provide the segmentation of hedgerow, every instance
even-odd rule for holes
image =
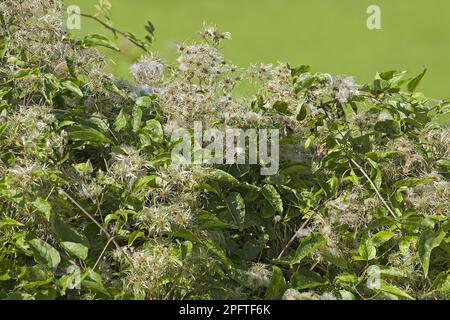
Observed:
[[[65,30],[62,3],[51,0],[2,0],[0,8],[0,299],[448,299],[450,287],[449,262],[450,137],[448,128],[435,123],[434,118],[448,112],[449,102],[430,99],[415,91],[425,73],[409,79],[405,72],[390,71],[377,74],[373,83],[358,86],[351,77],[312,72],[307,65],[295,68],[287,64],[257,65],[245,70],[230,63],[220,52],[221,44],[231,36],[207,25],[200,31],[201,42],[179,45],[177,61],[171,65],[149,50],[154,27],[148,25],[149,36],[144,42],[127,33],[120,33],[146,51],[141,60],[129,68],[135,82],[115,78],[104,71],[107,62],[95,46],[117,47],[105,37],[93,34],[77,40]],[[274,128],[280,130],[280,171],[274,176],[261,176],[259,165],[174,164],[170,152],[177,143],[169,138],[177,128],[191,128],[196,120],[206,127]],[[243,94],[239,86],[254,88],[252,94]]]

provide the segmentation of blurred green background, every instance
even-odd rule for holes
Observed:
[[[450,1],[446,0],[308,0],[110,0],[113,6],[112,17],[115,26],[141,36],[145,35],[144,26],[148,19],[156,26],[156,37],[153,48],[165,61],[172,61],[176,55],[176,44],[197,39],[197,32],[204,21],[217,25],[223,31],[231,31],[233,40],[224,44],[223,51],[228,59],[234,63],[244,67],[257,62],[271,63],[282,61],[295,65],[308,64],[316,71],[353,75],[358,82],[371,81],[376,71],[397,70],[409,70],[412,75],[418,74],[425,66],[429,71],[419,89],[429,96],[442,99],[450,97]],[[120,59],[113,53],[109,53],[115,62],[110,68],[114,73],[127,77],[129,65],[139,57],[140,52],[123,41],[120,45],[122,50]],[[370,30],[366,27],[367,7],[372,4],[381,6],[382,30]],[[77,4],[85,13],[93,13],[96,0],[65,0],[66,5]],[[83,19],[81,33],[95,33],[109,34],[101,26]]]

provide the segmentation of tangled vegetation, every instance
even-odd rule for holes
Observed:
[[[129,34],[123,33],[147,52],[130,70],[135,82],[116,79],[102,70],[106,62],[95,46],[117,47],[106,38],[95,34],[76,40],[65,30],[62,3],[54,0],[1,0],[0,5],[0,299],[444,299],[449,299],[450,275],[449,201],[450,197],[450,129],[434,124],[435,117],[448,112],[449,102],[430,99],[415,91],[425,73],[409,79],[405,72],[390,71],[377,74],[374,82],[367,85],[356,85],[352,78],[311,72],[309,66],[293,67],[287,64],[257,65],[243,71],[220,55],[220,45],[231,36],[206,25],[200,33],[203,42],[180,45],[177,63],[169,64],[148,50],[154,28],[148,25],[149,37],[142,42]],[[169,139],[176,128],[192,128],[194,121],[201,121],[204,127],[274,128],[280,130],[280,171],[274,176],[260,176],[260,165],[184,165],[171,162],[171,149],[178,143]],[[253,87],[256,94],[246,95],[235,93],[240,85]]]

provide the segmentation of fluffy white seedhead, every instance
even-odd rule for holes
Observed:
[[[163,78],[164,72],[164,65],[160,61],[152,59],[146,59],[134,64],[130,67],[130,71],[136,81],[142,84],[149,84],[156,83],[160,82]]]
[[[205,24],[204,24],[203,28],[199,33],[205,41],[212,45],[216,46],[217,45],[223,40],[227,40],[231,39],[231,33],[227,32],[220,32],[216,26],[209,26]]]
[[[344,77],[340,78],[337,78],[333,79],[332,86],[333,91],[336,99],[341,103],[347,103],[354,96],[355,96],[359,95],[359,91],[357,86],[355,83],[354,79],[351,77]]]
[[[260,288],[265,287],[269,284],[271,275],[271,272],[268,270],[267,265],[260,263],[256,263],[251,266],[251,267],[246,273],[248,281],[249,286],[256,289]]]

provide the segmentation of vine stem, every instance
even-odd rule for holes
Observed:
[[[290,247],[298,236],[300,232],[304,229],[311,219],[316,213],[316,211],[313,211],[312,213],[307,219],[294,234],[288,242],[284,247],[278,256],[277,259],[281,259],[281,258],[284,254]]]
[[[100,255],[96,261],[93,267],[90,271],[89,273],[85,273],[77,283],[77,285],[81,284],[84,280],[85,279],[94,272],[96,268],[100,261],[107,249],[107,248],[113,239],[114,238],[112,238],[108,240],[106,245],[103,249]]]
[[[358,168],[371,185],[375,192],[377,196],[389,212],[394,218],[398,217],[388,204],[379,191],[377,187],[361,165],[351,157],[349,153],[343,145],[336,139],[337,144],[342,147],[343,147],[343,151],[347,154],[348,159]],[[327,117],[331,122],[332,120],[327,112],[325,109],[325,113]],[[341,136],[344,137],[344,135],[339,128],[337,129]]]
[[[126,252],[123,249],[104,227],[90,214],[74,199],[64,190],[60,188],[58,189],[77,207],[93,222],[95,223],[106,236],[108,240],[108,243],[113,242],[117,249],[121,251],[123,255],[124,255],[130,264],[133,269],[135,267],[134,266],[133,262]]]
[[[141,49],[146,52],[149,52],[147,48],[143,45],[134,39],[127,33],[119,30],[95,16],[91,14],[81,13],[79,13],[80,16],[91,19],[97,22],[107,29],[116,34],[114,35],[119,34],[128,40]]]
[[[350,161],[358,168],[369,182],[380,200],[381,200],[383,204],[386,208],[393,216],[395,218],[397,218],[397,216],[393,210],[390,207],[387,202],[383,197],[374,183],[370,177],[366,172],[363,167],[356,162],[353,158],[349,157]]]
[[[317,213],[318,215],[318,211],[326,205],[331,200],[336,198],[336,196],[331,199],[326,200],[324,203],[315,207],[310,210],[312,212],[308,218],[306,220],[299,228],[290,239],[286,245],[284,247],[276,259],[280,259],[291,246],[300,233],[306,226]]]
[[[349,156],[348,152],[346,152],[349,159],[358,169],[364,176],[367,179],[374,190],[377,196],[389,212],[394,218],[398,217],[388,204],[386,200],[385,200],[372,180],[361,165],[351,157]],[[306,226],[311,219],[316,213],[318,211],[314,211],[295,233],[284,247],[281,252],[276,259],[280,259],[284,254],[290,247],[298,236],[298,235]],[[322,103],[322,107],[327,106],[335,102],[335,99],[328,102],[323,104]],[[331,120],[327,112],[326,113],[327,117]],[[336,142],[342,146],[340,142],[338,141]],[[340,134],[342,134],[339,129]]]
[[[101,259],[105,253],[108,247],[113,239],[114,238],[107,240],[107,243],[103,249],[100,255],[96,261],[93,267],[91,272],[95,270]]]

